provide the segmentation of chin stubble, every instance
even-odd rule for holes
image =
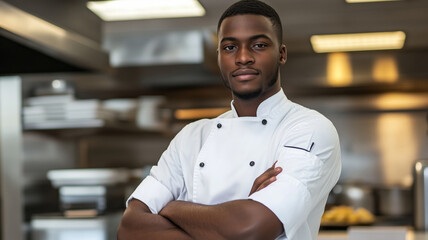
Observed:
[[[260,88],[252,92],[244,93],[240,93],[233,90],[232,91],[234,96],[240,99],[245,100],[250,100],[258,97],[262,93],[262,89]]]
[[[232,91],[233,95],[240,99],[245,100],[250,100],[259,97],[262,93],[262,88],[256,89],[255,91],[244,93],[237,92],[231,88],[229,83],[222,75],[223,82],[226,87],[227,88]],[[279,71],[276,71],[276,73],[269,83],[268,86],[269,88],[275,85],[278,80]]]

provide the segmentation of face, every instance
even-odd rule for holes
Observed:
[[[228,88],[232,90],[233,96],[243,100],[248,100],[256,98],[261,98],[265,99],[279,91],[280,87],[279,74],[279,66],[285,63],[286,59],[286,50],[285,45],[279,43],[272,22],[266,17],[259,15],[245,14],[247,15],[238,15],[226,18],[222,23],[218,32],[219,45],[218,46],[218,63],[224,83]]]

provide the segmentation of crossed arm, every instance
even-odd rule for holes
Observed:
[[[173,201],[168,204],[161,210],[159,214],[152,214],[147,206],[143,203],[137,200],[131,200],[119,226],[118,233],[118,240],[134,240],[149,239],[153,240],[164,239],[175,239],[180,240],[195,239],[212,240],[231,239],[235,240],[244,239],[248,240],[255,239],[275,239],[283,230],[282,224],[272,211],[271,211],[262,204],[251,200],[237,200],[215,205],[203,205],[182,201]],[[276,168],[275,164],[256,179],[249,195],[267,186],[271,183],[276,180],[276,176],[281,172],[281,168]]]

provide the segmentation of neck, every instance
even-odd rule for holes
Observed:
[[[256,116],[258,106],[259,106],[262,101],[258,100],[260,99],[246,100],[242,100],[236,97],[234,97],[233,104],[237,113],[239,117],[250,116]]]
[[[280,88],[280,87],[271,93],[263,95],[253,99],[245,100],[239,98],[235,96],[233,96],[233,104],[236,111],[239,117],[244,117],[246,116],[253,117],[257,116],[257,110],[259,106],[262,102],[275,94],[279,92]]]

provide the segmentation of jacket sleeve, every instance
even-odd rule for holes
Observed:
[[[251,195],[249,198],[263,204],[267,207],[279,218],[283,225],[285,233],[289,239],[294,239],[295,234],[300,228],[304,228],[308,218],[314,208],[322,208],[317,210],[322,213],[326,198],[331,190],[338,180],[340,175],[341,170],[340,149],[338,135],[332,123],[324,117],[320,117],[297,125],[284,137],[279,150],[277,166],[282,167],[283,172],[277,176],[277,180],[267,187]]]
[[[127,200],[127,206],[131,199],[138,199],[148,206],[152,213],[156,214],[169,202],[178,199],[184,188],[185,188],[183,174],[180,157],[178,153],[183,136],[183,131],[187,131],[185,127],[171,142],[167,149],[163,153],[157,165],[152,167],[150,173],[139,185]]]

